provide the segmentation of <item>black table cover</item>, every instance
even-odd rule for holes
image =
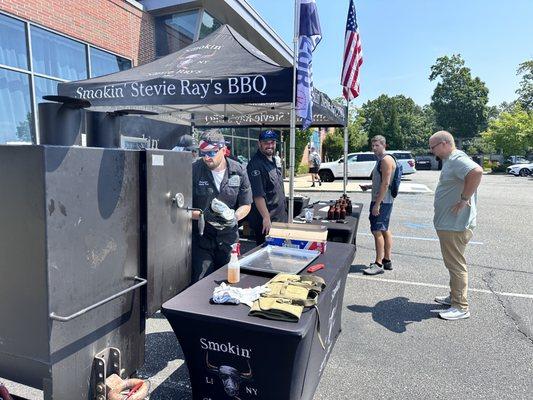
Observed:
[[[318,306],[320,316],[317,320],[317,311],[312,308],[304,312],[298,323],[268,320],[248,315],[249,307],[244,305],[228,305],[212,304],[210,300],[214,288],[226,279],[227,269],[223,267],[165,303],[162,308],[163,313],[169,321],[180,343],[189,372],[194,400],[256,399],[273,400],[312,400],[327,360],[341,330],[341,312],[346,278],[355,253],[355,245],[329,242],[325,253],[317,258],[316,263],[323,263],[326,267],[314,274],[325,279],[327,286],[319,297]],[[271,277],[241,272],[241,282],[235,286],[245,288],[265,284]],[[321,347],[317,333],[318,327],[326,346],[325,350]]]

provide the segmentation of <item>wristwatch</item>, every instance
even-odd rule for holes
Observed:
[[[465,195],[461,193],[461,196],[460,197],[462,201],[464,201],[468,202],[470,199],[469,197],[463,196]]]

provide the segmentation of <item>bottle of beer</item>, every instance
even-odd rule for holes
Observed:
[[[328,211],[327,219],[329,220],[333,220],[334,218],[334,207],[335,206],[331,205]]]
[[[334,210],[334,220],[339,220],[340,218],[340,206],[336,206]]]
[[[346,219],[346,213],[347,215],[346,207],[344,206],[342,206],[340,210],[340,219],[342,220]]]

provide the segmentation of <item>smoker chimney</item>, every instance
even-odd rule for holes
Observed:
[[[84,112],[83,108],[89,107],[90,103],[88,101],[61,96],[44,96],[44,100],[51,100],[55,103],[46,102],[38,104],[39,122],[39,136],[41,144],[65,146],[81,145],[81,130]]]

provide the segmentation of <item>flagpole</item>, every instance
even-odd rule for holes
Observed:
[[[346,100],[345,118],[344,137],[344,159],[343,172],[344,170],[343,177],[343,192],[346,196],[347,192],[348,168],[347,164],[348,144],[348,132],[349,110],[349,100]]]
[[[295,0],[294,11],[294,27],[293,50],[293,84],[292,91],[293,97],[291,106],[290,123],[289,158],[289,191],[288,218],[288,222],[292,222],[293,218],[294,202],[294,186],[295,164],[295,136],[296,114],[296,84],[298,60],[299,23],[299,0]]]

